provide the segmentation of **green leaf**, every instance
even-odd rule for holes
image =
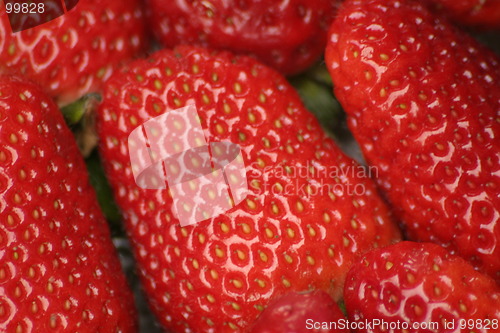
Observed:
[[[89,179],[97,194],[97,199],[104,214],[110,223],[113,231],[114,227],[122,228],[119,225],[122,218],[119,210],[113,198],[113,193],[109,184],[106,178],[104,170],[101,163],[99,155],[95,149],[94,152],[86,159],[86,163],[89,174]]]
[[[347,316],[347,313],[345,304],[343,300],[340,300],[338,303],[338,305],[340,309],[343,313],[343,314]]]
[[[332,87],[321,83],[305,75],[297,77],[291,79],[291,82],[298,92],[306,108],[314,114],[322,126],[327,132],[331,133],[342,114],[342,108],[334,96],[332,91]]]
[[[333,84],[332,79],[328,70],[325,63],[321,62],[314,66],[306,73],[307,77],[319,83],[331,88],[333,87]]]

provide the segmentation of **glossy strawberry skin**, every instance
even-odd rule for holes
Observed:
[[[164,326],[176,332],[210,332],[245,331],[270,300],[286,292],[323,289],[339,300],[346,272],[353,259],[374,246],[382,246],[400,238],[398,232],[391,222],[386,208],[368,178],[349,174],[335,179],[311,173],[301,178],[287,175],[284,167],[307,168],[358,168],[357,164],[343,154],[323,132],[314,117],[303,108],[297,94],[281,75],[249,58],[214,52],[194,47],[180,47],[172,51],[161,51],[146,60],[134,62],[126,72],[114,75],[107,84],[97,119],[100,147],[107,174],[125,218],[146,291],[154,311]],[[230,141],[241,147],[251,192],[246,199],[227,213],[191,226],[181,227],[171,211],[172,200],[167,190],[143,190],[136,185],[132,176],[127,144],[128,134],[142,123],[167,111],[179,108],[191,103],[196,104],[208,142]],[[363,186],[367,193],[351,196],[341,192],[307,195],[307,185],[314,185],[316,181],[327,185],[337,181],[346,192],[349,184]]]
[[[264,63],[277,69],[287,75],[299,73],[307,68],[320,58],[326,43],[326,34],[340,0],[321,0],[276,2],[255,0],[241,1],[216,1],[148,0],[151,29],[165,46],[170,47],[184,43],[201,45],[219,49],[224,49],[243,54],[252,54]]]
[[[93,189],[89,185],[85,164],[56,104],[35,85],[12,77],[0,77],[0,332],[134,332],[136,328],[134,303],[112,243],[106,222],[98,206]]]
[[[348,274],[345,285],[344,300],[350,321],[369,321],[378,320],[388,322],[405,322],[411,325],[422,323],[435,323],[441,326],[428,329],[415,327],[409,331],[417,333],[467,332],[473,331],[478,333],[499,332],[500,316],[500,290],[493,279],[475,270],[468,262],[457,256],[452,255],[439,245],[428,243],[418,243],[405,241],[380,249],[370,251],[358,262],[354,264]],[[384,332],[380,326],[373,329],[359,330],[357,332]],[[477,320],[472,325],[466,320]],[[465,324],[468,329],[459,326]],[[450,323],[446,327],[445,322]]]
[[[250,333],[281,333],[285,332],[304,333],[346,333],[350,330],[337,328],[329,328],[321,329],[322,323],[336,323],[340,324],[346,321],[345,317],[339,307],[327,293],[317,290],[317,291],[305,293],[289,293],[284,295],[271,303],[261,314],[252,328]]]
[[[458,23],[469,26],[482,28],[483,29],[500,29],[500,2],[495,0],[430,0],[439,12],[450,17]]]
[[[335,92],[349,116],[349,125],[362,149],[367,162],[378,169],[378,184],[391,202],[396,215],[405,226],[410,239],[435,242],[460,255],[500,282],[500,159],[500,85],[500,67],[498,58],[471,38],[435,16],[415,1],[365,1],[347,1],[331,29],[330,40],[326,53],[327,63],[335,85]]]
[[[141,5],[138,0],[125,1],[109,0],[102,1],[92,0],[80,0],[76,7],[64,15],[42,25],[16,33],[12,32],[6,12],[0,10],[0,73],[18,74],[26,76],[40,84],[61,105],[67,104],[90,92],[98,91],[104,82],[121,62],[127,61],[145,47],[145,29]]]

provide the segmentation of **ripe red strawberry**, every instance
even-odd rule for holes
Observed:
[[[256,0],[234,1],[216,1],[148,0],[151,29],[165,46],[170,47],[186,43],[195,44],[230,50],[242,54],[252,54],[264,63],[276,68],[285,74],[296,74],[311,66],[321,55],[325,47],[327,30],[334,16],[339,0],[310,0],[306,2],[297,0],[278,2]]]
[[[441,13],[449,16],[459,23],[471,26],[480,27],[487,29],[500,29],[500,1],[496,0],[430,0]]]
[[[97,91],[119,63],[133,57],[144,45],[144,24],[139,0],[120,1],[116,0],[80,0],[74,9],[64,15],[40,26],[16,33],[12,32],[6,12],[2,9],[0,13],[0,73],[17,73],[27,76],[36,81],[48,91],[52,97],[55,97],[60,105],[68,104],[89,92]]]
[[[354,259],[372,247],[387,244],[398,239],[398,232],[390,220],[386,207],[376,193],[374,186],[355,162],[343,154],[323,132],[314,117],[304,109],[297,94],[281,75],[249,58],[187,46],[155,53],[151,58],[134,62],[126,72],[114,75],[106,85],[103,102],[98,113],[98,131],[101,141],[100,147],[106,171],[126,221],[126,225],[134,247],[144,286],[154,311],[163,325],[177,332],[212,332],[244,331],[270,300],[290,291],[320,289],[328,292],[338,300],[347,270]],[[230,211],[197,224],[182,227],[174,214],[171,192],[164,189],[142,189],[134,182],[127,145],[129,133],[145,122],[186,105],[195,105],[208,143],[227,142],[240,146],[250,190],[248,197]],[[206,201],[211,183],[199,189],[197,184],[189,183],[182,188],[186,197]],[[177,133],[168,126],[195,132],[193,125],[185,126],[175,121],[163,127],[165,139]],[[200,141],[193,134],[188,140]],[[160,143],[154,140],[150,146]]]
[[[343,324],[347,323],[345,317],[339,307],[328,294],[322,291],[316,291],[308,293],[289,293],[270,303],[268,307],[261,313],[251,331],[251,333],[282,333],[286,332],[303,333],[342,333],[349,332],[349,330],[332,327],[328,327],[330,323],[336,323],[339,327]]]
[[[107,224],[98,206],[93,189],[89,185],[85,166],[70,132],[54,102],[33,84],[23,82],[19,79],[2,76],[0,80],[0,332],[134,332],[136,328],[133,296],[129,290],[109,234]]]
[[[362,260],[354,264],[348,274],[345,287],[344,298],[350,322],[372,323],[372,327],[357,330],[357,332],[388,332],[387,327],[395,327],[399,320],[399,328],[390,332],[440,333],[445,332],[470,332],[483,333],[500,332],[500,290],[493,279],[477,271],[467,262],[461,258],[453,255],[440,246],[429,243],[402,242],[385,248],[373,250],[365,255]]]
[[[500,84],[500,67],[498,57],[471,38],[432,14],[416,1],[371,0],[367,1],[347,1],[332,27],[326,58],[335,86],[335,93],[349,116],[349,124],[369,164],[378,168],[378,183],[389,199],[398,217],[404,224],[411,239],[436,242],[457,253],[500,282]]]

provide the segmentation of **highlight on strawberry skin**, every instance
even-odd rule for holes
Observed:
[[[369,252],[353,265],[347,276],[344,292],[344,300],[349,320],[386,323],[378,325],[373,329],[359,330],[357,332],[386,332],[388,327],[396,327],[417,333],[466,332],[479,332],[483,333],[500,331],[500,288],[491,277],[476,271],[470,264],[460,257],[450,254],[447,250],[436,244],[405,241]]]
[[[87,170],[70,131],[56,105],[40,87],[22,78],[0,75],[0,332],[137,332],[137,318],[133,295],[121,270],[120,262],[112,242],[108,226],[97,203],[94,190],[89,184]]]
[[[297,93],[281,74],[250,57],[188,45],[154,53],[147,59],[133,62],[123,72],[115,73],[106,84],[103,101],[97,114],[97,126],[105,169],[124,217],[125,226],[132,243],[144,287],[153,311],[163,326],[173,331],[228,332],[246,330],[271,300],[289,291],[323,290],[339,301],[346,273],[353,260],[372,248],[390,244],[400,240],[400,233],[365,169],[341,151],[332,139],[328,137],[312,114],[305,109]],[[146,189],[138,188],[129,154],[140,144],[151,150],[139,149],[146,164],[182,179],[181,165],[202,165],[193,153],[210,144],[215,148],[220,141],[239,148],[249,191],[240,203],[218,215],[212,215],[203,205],[220,192],[214,186],[227,187],[223,176],[217,183],[203,181],[201,177],[178,182],[158,181],[161,186]],[[179,116],[173,126],[151,126],[148,122],[166,113],[195,109],[200,122]],[[183,225],[179,213],[194,215],[200,211],[207,218],[199,223]],[[239,176],[227,172],[228,184],[238,183]],[[147,133],[142,140],[130,140],[130,133]],[[178,137],[177,143],[161,148],[168,139]],[[180,162],[170,163],[175,156],[181,156]],[[149,161],[149,155],[162,156]],[[198,199],[203,199],[202,205],[196,206]]]
[[[465,32],[452,25],[447,19],[431,11],[419,1],[380,0],[346,0],[331,28],[325,59],[333,80],[335,93],[347,115],[349,127],[360,146],[367,163],[379,171],[376,178],[379,188],[388,200],[396,217],[404,227],[407,239],[437,243],[468,260],[478,269],[500,282],[500,57]]]
[[[500,333],[500,0],[0,0],[0,333]]]
[[[99,91],[104,81],[123,63],[146,51],[148,44],[142,6],[140,0],[80,0],[76,3],[67,0],[64,8],[72,8],[63,15],[59,12],[63,10],[60,0],[35,2],[44,4],[43,12],[37,13],[38,7],[27,6],[30,12],[25,13],[21,1],[9,1],[12,13],[19,6],[17,17],[24,24],[32,18],[36,19],[39,15],[58,16],[52,20],[19,32],[13,32],[8,12],[3,10],[3,3],[0,7],[0,74],[13,74],[25,76],[41,85],[60,106],[70,104],[86,94]],[[57,3],[59,9],[53,10]],[[52,7],[53,13],[49,13]]]
[[[240,54],[252,55],[264,63],[277,69],[287,75],[303,72],[322,56],[326,42],[326,33],[341,0],[275,1],[247,0],[241,1],[221,1],[147,0],[150,28],[162,44],[169,47],[188,43],[218,49],[228,50]]]

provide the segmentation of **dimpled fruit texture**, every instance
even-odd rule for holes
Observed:
[[[109,235],[107,224],[99,209],[93,189],[89,185],[84,163],[72,136],[55,104],[33,84],[6,77],[0,77],[0,332],[132,332],[136,330],[133,297],[127,285]]]
[[[104,99],[98,114],[98,130],[101,140],[101,151],[107,173],[125,217],[144,285],[154,311],[163,325],[177,332],[223,332],[242,331],[251,324],[271,299],[289,291],[322,289],[339,299],[347,270],[357,256],[375,246],[382,246],[400,238],[397,229],[389,219],[387,210],[370,180],[359,175],[359,166],[344,154],[325,136],[315,118],[302,106],[298,96],[282,76],[252,59],[188,46],[156,53],[150,59],[134,62],[126,72],[114,75],[106,85]],[[228,141],[240,145],[248,179],[250,194],[238,205],[226,213],[190,226],[181,227],[171,210],[172,200],[167,190],[142,190],[135,184],[131,169],[126,137],[138,126],[153,117],[190,104],[196,106],[208,142]],[[347,195],[357,186],[359,194]],[[185,185],[186,197],[191,192]],[[331,177],[324,174],[321,170],[330,172]]]
[[[285,74],[295,74],[304,70],[318,60],[324,51],[327,31],[340,0],[314,0],[266,1],[256,0],[230,1],[216,0],[212,1],[158,0],[148,0],[151,29],[163,44],[170,47],[184,43],[197,44],[221,49],[225,49],[244,54],[252,54],[265,63],[276,68]]]
[[[68,104],[89,92],[97,91],[119,63],[133,57],[144,45],[144,30],[143,15],[138,0],[121,1],[117,0],[80,0],[74,9],[62,16],[42,25],[16,33],[12,33],[6,11],[0,10],[0,73],[21,74],[35,80],[55,98],[60,105]]]
[[[370,322],[377,320],[395,324],[399,321],[399,327],[403,327],[405,321],[411,329],[407,332],[422,333],[463,332],[487,333],[500,332],[500,289],[491,277],[476,271],[469,263],[457,256],[451,255],[439,245],[428,243],[418,243],[406,241],[369,252],[358,262],[353,265],[347,276],[344,294],[344,300],[350,321]],[[356,332],[382,333],[387,332],[382,325],[371,329],[361,329]]]
[[[397,216],[405,224],[410,239],[436,242],[459,254],[500,282],[500,101],[500,66],[497,57],[470,37],[430,13],[416,2],[370,0],[372,1],[348,1],[332,26],[326,59],[335,84],[335,92],[349,116],[349,124],[369,164],[378,168],[378,183],[390,200]]]

